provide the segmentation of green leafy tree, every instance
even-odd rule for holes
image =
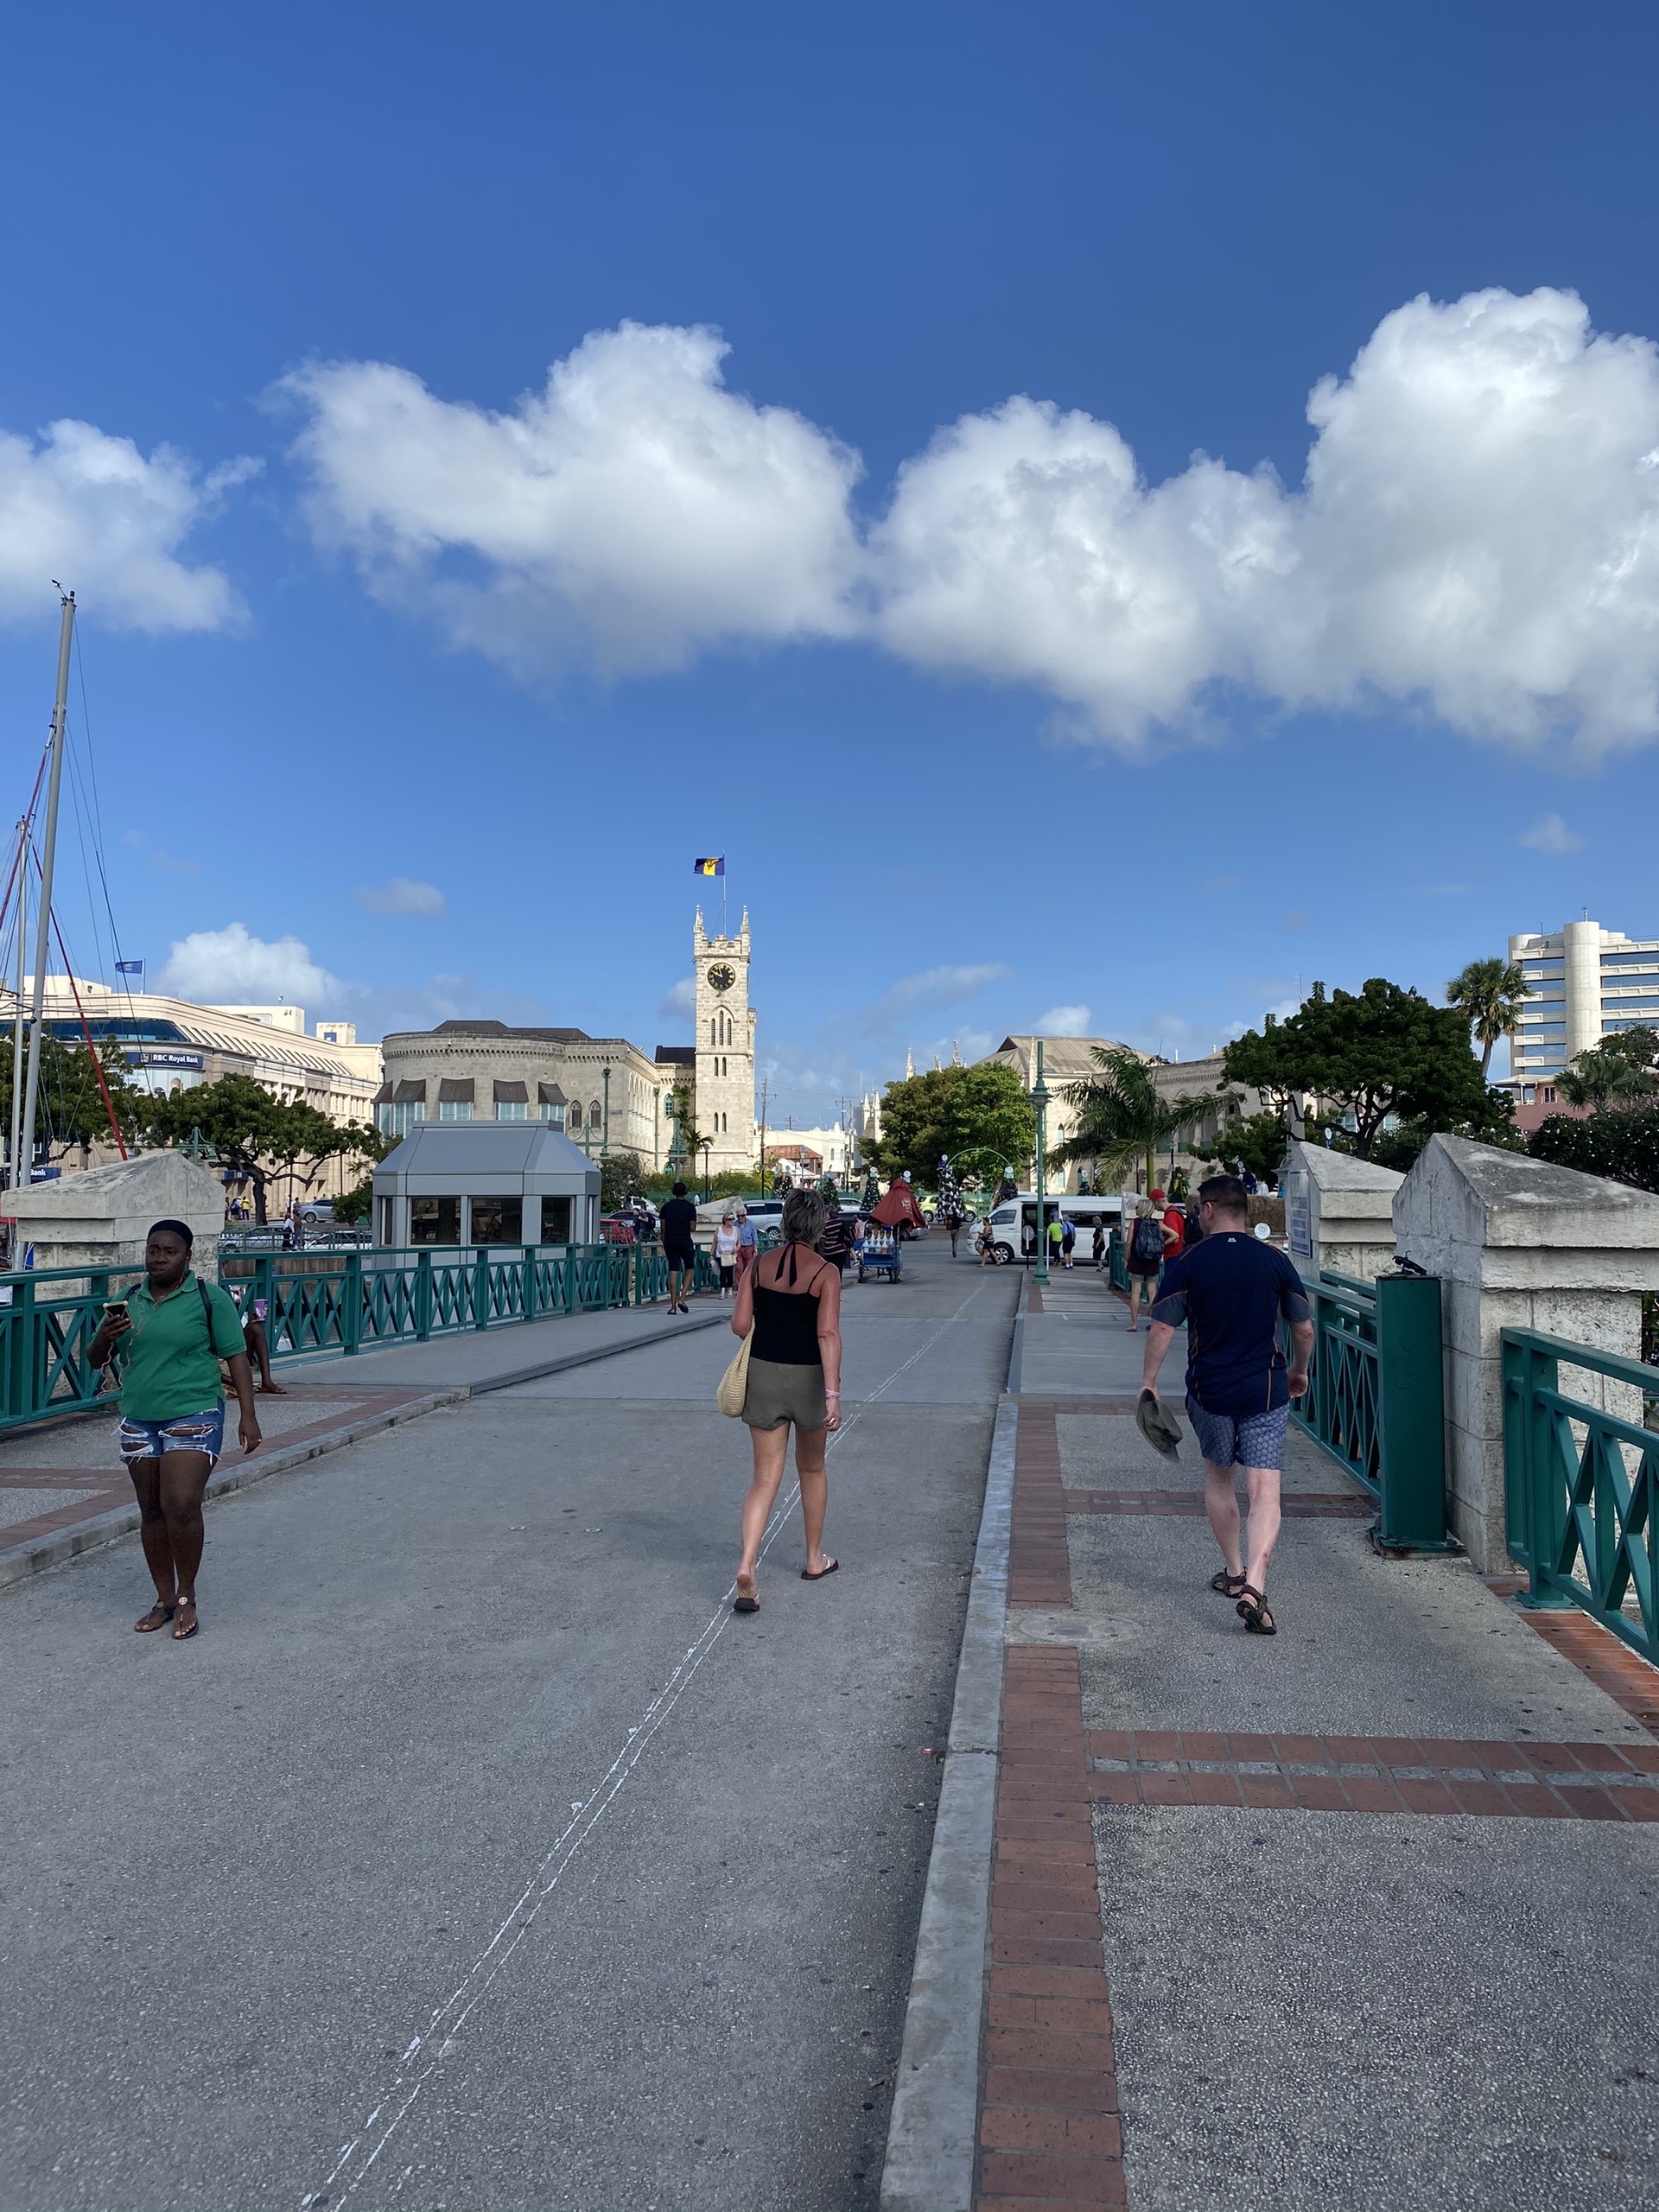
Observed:
[[[916,1187],[933,1188],[940,1158],[983,1147],[1000,1160],[1025,1164],[1033,1158],[1036,1115],[1017,1071],[998,1061],[937,1069],[887,1084],[882,1103],[883,1138],[868,1146],[875,1167],[890,1180],[908,1172]]]
[[[1050,1154],[1050,1164],[1058,1168],[1073,1160],[1096,1162],[1096,1181],[1115,1180],[1135,1164],[1144,1162],[1148,1187],[1156,1180],[1155,1151],[1173,1143],[1207,1117],[1224,1110],[1224,1094],[1208,1093],[1165,1099],[1158,1093],[1153,1069],[1134,1054],[1122,1049],[1095,1047],[1091,1052],[1099,1074],[1064,1086],[1063,1095],[1077,1113],[1073,1134]]]
[[[1369,1160],[1387,1119],[1426,1120],[1433,1130],[1481,1132],[1504,1125],[1504,1108],[1490,1093],[1470,1050],[1467,1027],[1461,1014],[1382,978],[1372,978],[1356,995],[1338,989],[1328,996],[1319,982],[1295,1015],[1234,1039],[1224,1053],[1224,1072],[1230,1082],[1266,1092],[1276,1103],[1295,1094],[1313,1095],[1353,1124],[1347,1148]]]
[[[61,1160],[71,1148],[113,1140],[92,1058],[83,1043],[69,1045],[46,1030],[41,1033],[35,1139],[48,1160]],[[149,1096],[130,1084],[119,1045],[100,1042],[97,1053],[123,1140],[131,1142],[141,1126]],[[13,1058],[11,1032],[0,1035],[0,1125],[9,1130],[11,1109]]]
[[[1189,1148],[1195,1157],[1218,1168],[1229,1168],[1236,1162],[1254,1175],[1261,1185],[1276,1186],[1288,1143],[1288,1122],[1285,1113],[1264,1110],[1248,1116],[1238,1116],[1226,1122],[1211,1141],[1190,1143]]]
[[[1597,1112],[1586,1118],[1563,1115],[1549,1115],[1528,1140],[1528,1149],[1533,1157],[1612,1179],[1636,1188],[1659,1192],[1659,1106],[1628,1106],[1616,1112]]]
[[[196,1129],[213,1148],[220,1165],[252,1185],[256,1223],[267,1222],[269,1185],[274,1176],[287,1176],[309,1189],[328,1160],[378,1161],[388,1146],[372,1125],[337,1122],[304,1103],[281,1101],[249,1077],[229,1074],[215,1083],[144,1101],[145,1126],[151,1139],[157,1143],[183,1145]]]
[[[334,1198],[333,1202],[334,1217],[337,1223],[350,1224],[368,1219],[372,1210],[373,1191],[372,1175],[369,1174]]]
[[[631,1198],[645,1195],[645,1177],[643,1164],[638,1154],[631,1151],[620,1151],[600,1160],[601,1184],[601,1211],[608,1214],[614,1213]]]
[[[1519,1029],[1522,1004],[1531,994],[1521,965],[1493,957],[1471,961],[1446,985],[1447,1005],[1468,1023],[1474,1044],[1481,1048],[1480,1071],[1483,1081],[1488,1077],[1494,1046],[1503,1038],[1514,1036]]]
[[[1577,1055],[1554,1082],[1556,1088],[1567,1104],[1599,1110],[1610,1107],[1624,1107],[1659,1092],[1659,1077],[1653,1064],[1659,1059],[1659,1033],[1645,1024],[1604,1037],[1599,1045]]]

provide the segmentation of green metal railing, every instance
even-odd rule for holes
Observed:
[[[1315,1328],[1308,1392],[1300,1402],[1292,1401],[1291,1418],[1370,1492],[1380,1506],[1375,1541],[1384,1550],[1443,1551],[1448,1548],[1445,1512],[1443,1395],[1439,1281],[1427,1275],[1389,1275],[1370,1281],[1322,1270],[1317,1283],[1305,1283]]]
[[[603,1245],[577,1246],[316,1249],[222,1255],[219,1280],[245,1314],[255,1299],[265,1303],[265,1332],[273,1359],[327,1352],[350,1356],[379,1346],[576,1313],[646,1305],[667,1297],[669,1270],[660,1246]],[[86,1357],[106,1300],[124,1295],[144,1279],[141,1264],[119,1268],[26,1270],[0,1276],[0,1433],[113,1398],[105,1375]],[[709,1254],[698,1249],[693,1276],[694,1294],[718,1287],[718,1271]]]
[[[1579,1607],[1650,1661],[1659,1663],[1659,1592],[1656,1592],[1653,1528],[1659,1492],[1659,1434],[1642,1425],[1644,1402],[1659,1380],[1645,1363],[1539,1332],[1507,1327],[1501,1332],[1508,1549],[1529,1571],[1529,1585],[1520,1603],[1535,1608]],[[1630,1419],[1564,1393],[1559,1385],[1562,1364],[1629,1386]]]

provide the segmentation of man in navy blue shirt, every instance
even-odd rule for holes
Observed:
[[[1248,1198],[1239,1178],[1220,1174],[1205,1179],[1198,1191],[1204,1237],[1167,1264],[1154,1305],[1143,1368],[1142,1395],[1156,1399],[1158,1374],[1177,1326],[1187,1327],[1186,1409],[1205,1460],[1206,1512],[1224,1560],[1211,1587],[1236,1602],[1236,1611],[1254,1634],[1276,1633],[1265,1598],[1266,1574],[1280,1527],[1280,1479],[1290,1399],[1306,1392],[1314,1336],[1310,1309],[1299,1274],[1287,1256],[1249,1232]],[[1243,1466],[1249,1498],[1248,1565],[1243,1558],[1235,1469]],[[1293,1352],[1288,1368],[1279,1344],[1280,1319],[1289,1323]]]

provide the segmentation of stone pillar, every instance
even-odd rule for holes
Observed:
[[[1504,1326],[1526,1327],[1628,1357],[1639,1357],[1642,1293],[1659,1288],[1659,1196],[1483,1144],[1436,1135],[1403,1182],[1392,1207],[1399,1252],[1441,1280],[1449,1521],[1478,1569],[1507,1572],[1500,1332]],[[1640,1423],[1643,1411],[1630,1387],[1562,1363],[1561,1391]]]
[[[1322,1268],[1358,1278],[1373,1279],[1395,1265],[1394,1198],[1406,1179],[1401,1173],[1303,1140],[1291,1140],[1282,1175],[1288,1255],[1306,1281],[1316,1280]]]
[[[217,1238],[225,1224],[225,1192],[218,1177],[179,1151],[151,1152],[60,1179],[0,1193],[0,1210],[16,1221],[16,1254],[20,1263],[24,1245],[32,1245],[35,1268],[79,1267],[99,1268],[142,1264],[148,1227],[159,1217],[182,1218],[194,1231],[198,1267],[210,1280],[217,1280]]]

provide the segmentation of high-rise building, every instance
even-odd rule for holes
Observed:
[[[1509,960],[1520,967],[1529,988],[1512,1048],[1512,1082],[1520,1086],[1554,1077],[1577,1054],[1599,1044],[1604,1036],[1639,1025],[1659,1026],[1659,940],[1634,940],[1586,918],[1550,935],[1520,935],[1509,938]]]

